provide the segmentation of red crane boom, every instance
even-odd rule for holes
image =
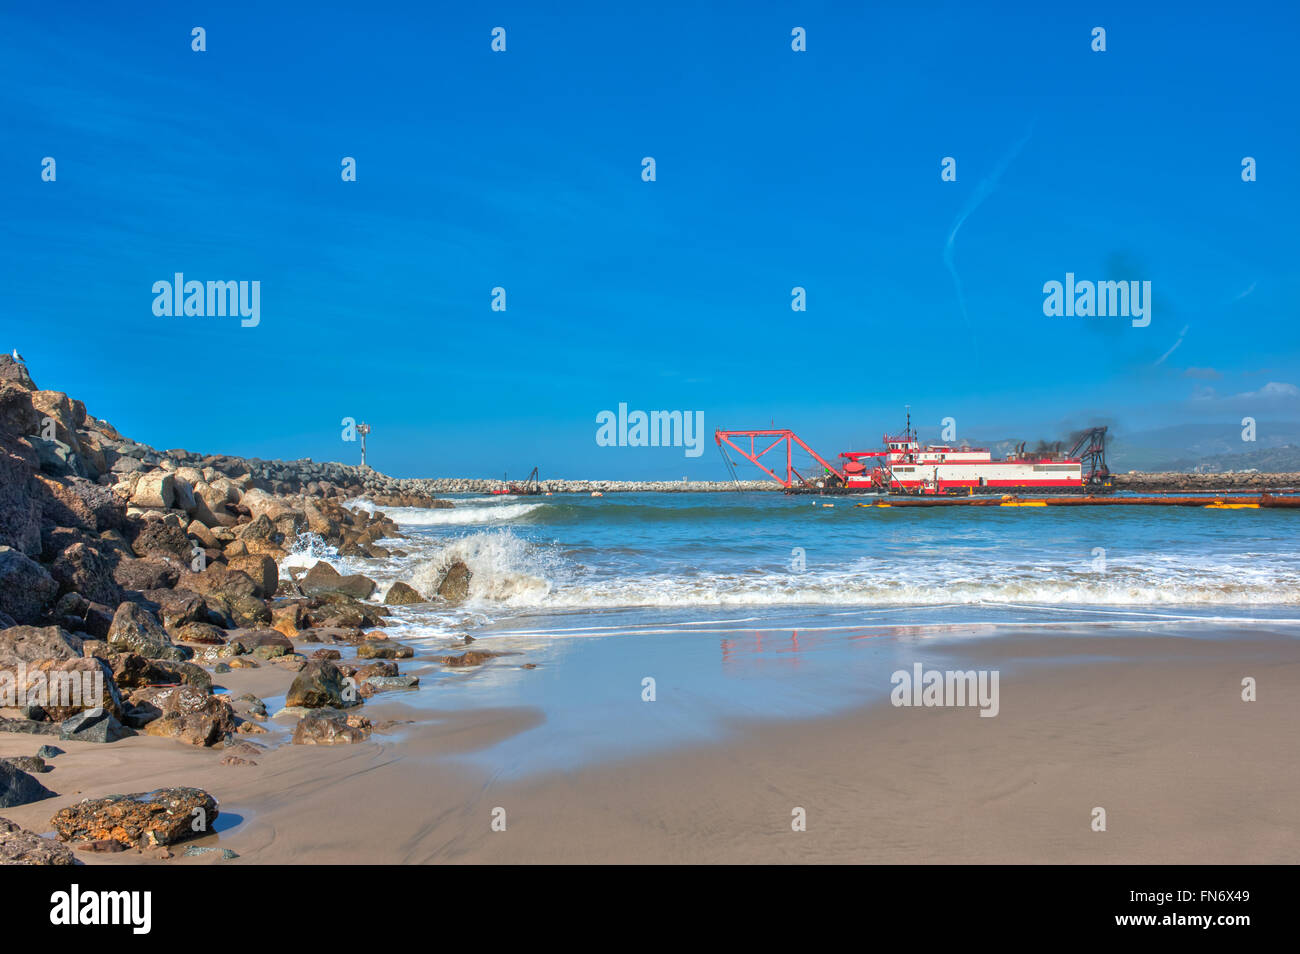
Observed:
[[[842,482],[844,474],[814,451],[790,429],[730,430],[715,430],[715,441],[721,450],[724,443],[763,471],[785,488],[790,488],[796,477],[803,486],[809,482],[794,469],[792,459],[795,443]],[[784,479],[760,462],[760,458],[784,442],[785,445],[785,463],[786,475]],[[761,451],[756,449],[755,439],[760,437],[775,437],[773,441]],[[749,451],[734,442],[732,437],[749,438]]]

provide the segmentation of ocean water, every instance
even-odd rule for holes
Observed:
[[[714,493],[531,497],[452,497],[455,509],[383,508],[407,537],[384,543],[407,554],[380,560],[344,559],[311,540],[285,560],[286,568],[325,559],[343,572],[363,572],[380,583],[377,599],[398,579],[430,594],[450,561],[462,560],[471,568],[470,599],[456,608],[431,603],[401,608],[390,634],[429,654],[459,651],[467,634],[483,649],[513,653],[476,670],[451,671],[419,658],[402,667],[423,682],[406,700],[433,708],[534,705],[547,715],[543,725],[484,754],[496,770],[525,772],[652,747],[715,738],[742,718],[806,718],[888,698],[890,673],[913,664],[959,666],[965,641],[1028,631],[1057,636],[1146,633],[1220,639],[1258,630],[1300,634],[1300,512],[1158,507],[893,509],[856,507],[856,498]],[[644,702],[646,678],[655,680],[654,705]]]

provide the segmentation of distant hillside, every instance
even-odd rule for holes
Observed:
[[[1243,453],[1211,455],[1198,458],[1183,458],[1172,462],[1164,469],[1172,471],[1210,473],[1226,473],[1253,470],[1263,473],[1287,473],[1300,472],[1300,446],[1289,444],[1275,448],[1260,448]]]

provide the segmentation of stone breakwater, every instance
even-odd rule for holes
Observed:
[[[387,727],[356,711],[377,694],[418,687],[419,678],[401,673],[398,662],[416,653],[385,635],[394,604],[460,601],[468,595],[469,568],[453,561],[424,594],[405,584],[381,595],[373,579],[340,573],[321,561],[304,574],[281,578],[279,565],[298,543],[326,544],[345,557],[402,556],[397,525],[380,511],[346,508],[344,500],[365,494],[381,506],[452,507],[450,503],[367,470],[334,464],[268,462],[154,449],[129,439],[62,392],[37,389],[24,364],[0,356],[0,732],[72,743],[114,744],[139,733],[212,752],[221,765],[255,768],[270,715],[263,700],[232,687],[242,670],[268,668],[281,672],[286,718],[298,720],[287,745],[358,744]],[[61,840],[93,852],[134,849],[165,860],[174,842],[205,833],[188,825],[196,806],[210,822],[218,814],[214,795],[182,784],[154,792],[94,797],[61,808],[49,824]],[[58,797],[59,758],[75,755],[44,744],[35,754],[0,760],[0,810]],[[35,834],[0,818],[0,863],[67,864],[72,858]],[[493,654],[465,654],[432,659],[445,668],[484,665]]]
[[[1170,472],[1115,474],[1114,483],[1117,490],[1140,492],[1253,492],[1257,493],[1269,490],[1300,489],[1300,473],[1229,473],[1201,474]]]

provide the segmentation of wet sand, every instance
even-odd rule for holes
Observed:
[[[531,707],[433,713],[381,695],[365,705],[371,720],[409,719],[358,745],[332,747],[281,745],[256,756],[257,766],[222,766],[222,750],[192,749],[170,740],[139,737],[109,746],[55,742],[67,751],[40,780],[59,797],[2,812],[25,827],[47,832],[54,811],[81,798],[181,784],[205,788],[222,804],[216,834],[193,842],[234,848],[243,863],[336,864],[486,862],[726,862],[1295,863],[1300,850],[1300,643],[1291,636],[1236,632],[1227,639],[1192,639],[1144,635],[1070,639],[1009,633],[962,647],[971,668],[992,668],[1033,660],[1002,672],[1000,715],[981,719],[976,709],[866,706],[833,717],[784,722],[732,721],[723,740],[520,778],[482,758],[473,766],[458,758],[539,725],[546,713]],[[261,669],[222,677],[234,695],[288,683],[285,674]],[[30,754],[49,738],[0,734],[0,755]],[[79,854],[88,863],[147,863],[138,853]],[[1257,679],[1258,702],[1241,701],[1241,680]],[[1094,807],[1106,809],[1107,831],[1091,831]],[[794,808],[806,810],[807,831],[790,828]],[[493,810],[505,808],[506,831],[492,831]],[[283,727],[251,741],[288,742]],[[166,864],[213,863],[213,857],[181,858]],[[1077,661],[1090,652],[1104,660]]]

